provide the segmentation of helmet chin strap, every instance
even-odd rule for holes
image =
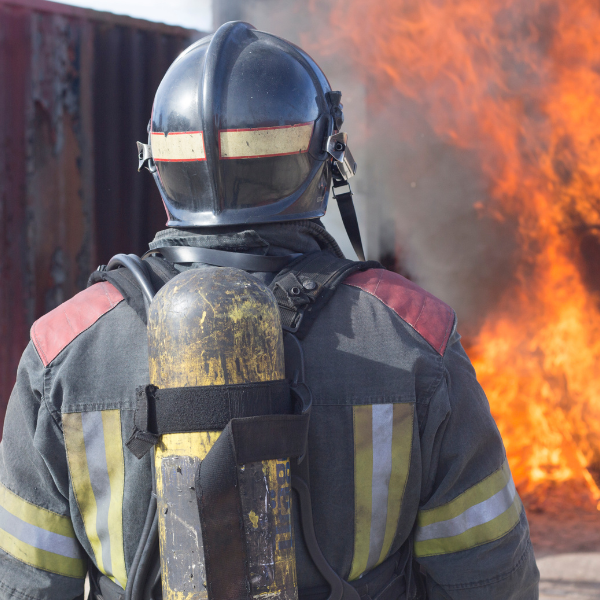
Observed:
[[[342,220],[353,248],[359,260],[365,261],[365,257],[356,213],[353,201],[353,196],[349,180],[356,173],[357,165],[347,144],[348,136],[345,132],[337,132],[327,138],[325,142],[325,149],[332,159],[332,172],[333,196],[337,200]],[[347,186],[347,191],[342,193],[336,193],[336,190]]]
[[[353,201],[353,196],[349,181],[344,180],[339,174],[336,178],[336,167],[334,164],[333,172],[333,196],[337,201],[342,221],[352,246],[359,260],[366,261],[363,248],[359,226],[356,212]],[[336,194],[336,190],[347,185],[348,191]]]
[[[330,156],[332,160],[331,164],[333,185],[333,196],[337,200],[342,220],[346,231],[353,248],[359,260],[365,262],[365,258],[358,221],[353,201],[353,195],[349,181],[356,173],[357,165],[348,146],[348,134],[340,130],[344,122],[343,107],[341,101],[342,93],[338,91],[330,91],[325,94],[330,108],[330,113],[333,120],[334,133],[326,138],[324,144],[324,149]],[[347,186],[348,190],[342,193],[336,193],[337,189]]]

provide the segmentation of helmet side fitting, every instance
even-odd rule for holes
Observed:
[[[365,260],[348,180],[356,173],[356,164],[347,146],[347,134],[340,131],[343,121],[341,92],[333,92],[326,77],[311,57],[294,44],[238,21],[224,24],[215,33],[200,40],[184,51],[169,68],[156,93],[149,128],[148,145],[138,142],[139,168],[145,167],[152,172],[165,206],[169,227],[197,227],[253,224],[317,218],[325,214],[332,182],[344,224],[359,258]],[[343,186],[349,187],[345,193],[339,193]]]

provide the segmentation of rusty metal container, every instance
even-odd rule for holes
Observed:
[[[168,66],[184,48],[201,36],[201,32],[39,0],[0,0],[0,425],[14,381],[19,358],[28,341],[31,323],[85,287],[89,273],[117,252],[143,253],[154,232],[164,227],[166,215],[151,176],[137,172],[136,141],[145,139],[154,93]]]

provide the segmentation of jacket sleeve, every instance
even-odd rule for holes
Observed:
[[[85,577],[87,565],[83,551],[76,538],[70,516],[69,503],[69,481],[63,437],[57,416],[50,413],[43,394],[44,368],[34,346],[30,343],[23,355],[18,371],[16,384],[9,400],[0,447],[0,600],[16,599],[73,600],[83,598]]]
[[[460,337],[454,330],[444,356],[443,377],[430,402],[427,420],[421,438],[423,487],[414,544],[415,556],[425,574],[429,599],[493,600],[532,600],[538,598],[539,573],[534,558],[525,511],[514,486],[501,437],[490,412],[488,401],[476,378],[475,372],[460,343]]]

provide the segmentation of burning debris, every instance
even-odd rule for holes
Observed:
[[[597,42],[600,25],[600,8],[589,0],[486,0],[410,0],[367,3],[357,0],[335,0],[329,19],[327,53],[344,51],[357,66],[370,95],[369,102],[391,116],[397,96],[419,107],[429,127],[443,143],[473,157],[488,189],[472,206],[479,221],[492,220],[515,241],[503,264],[511,273],[497,272],[501,285],[494,302],[489,302],[478,330],[467,341],[467,346],[505,442],[512,471],[521,494],[531,508],[556,498],[561,505],[600,506],[600,170],[600,47]]]

